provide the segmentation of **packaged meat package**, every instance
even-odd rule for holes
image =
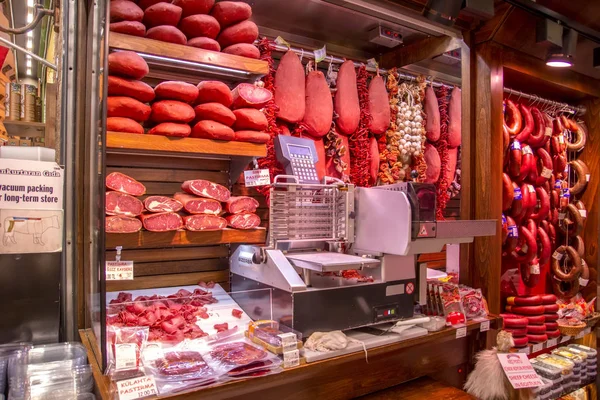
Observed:
[[[342,64],[338,72],[337,83],[336,85],[337,89],[334,101],[335,111],[338,116],[336,123],[339,133],[346,135],[350,135],[354,133],[358,127],[360,118],[360,109],[357,84],[357,78],[355,68],[353,61],[348,60]]]
[[[121,216],[107,216],[105,219],[105,233],[134,233],[140,231],[142,228],[142,222],[137,218]]]
[[[236,368],[248,365],[260,361],[276,358],[276,355],[271,355],[265,350],[253,344],[247,340],[239,340],[217,344],[213,346],[203,355],[208,364],[214,369],[228,372]]]
[[[259,109],[261,108],[272,99],[272,93],[268,90],[262,87],[247,83],[241,83],[232,91],[233,99],[233,109],[246,108],[254,108]]]
[[[230,198],[231,194],[229,190],[226,187],[206,180],[199,179],[195,180],[191,180],[185,181],[182,185],[182,190],[188,193],[196,195],[201,197],[210,198],[217,200],[221,202],[226,202]]]
[[[223,29],[218,36],[217,40],[223,49],[232,45],[240,43],[253,43],[257,39],[259,34],[257,25],[253,21],[246,20]]]
[[[118,327],[112,326],[107,326],[107,340],[111,347],[111,351],[110,358],[115,366],[115,369],[130,369],[140,367],[142,362],[141,358],[142,350],[148,342],[149,327],[129,326]],[[133,355],[131,361],[128,355]],[[126,363],[121,362],[121,366],[119,360],[126,361]]]
[[[260,59],[260,52],[258,48],[253,44],[243,43],[239,43],[227,47],[222,50],[223,53],[231,54],[233,55],[255,59]]]
[[[144,201],[144,205],[145,209],[151,212],[178,212],[183,208],[183,204],[175,199],[165,196],[148,196]]]
[[[171,137],[186,137],[190,136],[191,132],[191,128],[189,125],[180,123],[165,122],[157,125],[149,130],[146,134],[153,135],[157,135]]]
[[[185,227],[187,230],[194,231],[213,231],[222,230],[227,227],[227,221],[223,218],[216,215],[201,214],[184,216]]]
[[[196,138],[223,140],[227,141],[235,139],[235,132],[228,126],[218,122],[209,120],[203,120],[195,124],[192,130],[191,137]]]
[[[182,16],[182,8],[172,4],[164,2],[160,2],[145,9],[144,12],[143,22],[146,26],[148,28],[164,25],[177,26]]]
[[[164,350],[160,357],[145,364],[145,368],[148,374],[154,376],[157,387],[161,394],[178,393],[195,388],[206,386],[216,382],[222,371],[216,371],[208,365],[202,356],[199,352],[181,348],[180,346],[175,346]]]
[[[275,88],[274,95],[275,103],[278,107],[277,118],[292,123],[299,123],[304,117],[306,102],[305,89],[305,75],[304,68],[298,57],[294,51],[288,50],[281,59],[275,75]]]
[[[117,215],[133,217],[140,215],[144,209],[142,202],[133,196],[123,193],[115,191],[108,191],[105,195],[105,211],[107,215]]]
[[[197,37],[188,40],[187,45],[189,46],[211,51],[220,52],[221,50],[220,44],[216,40],[205,37]]]
[[[191,194],[179,192],[174,194],[174,198],[181,203],[186,211],[191,214],[205,214],[218,215],[221,213],[222,209],[221,203],[218,201],[210,198],[200,197]]]
[[[252,9],[250,5],[240,1],[221,1],[214,5],[210,14],[219,22],[221,28],[225,28],[239,22],[249,19],[252,14]]]
[[[134,21],[141,22],[143,18],[144,14],[143,10],[139,6],[133,2],[128,0],[114,0],[110,2],[110,21],[111,23],[123,21]]]
[[[233,111],[235,118],[235,122],[233,125],[233,129],[237,131],[245,130],[262,131],[266,130],[268,127],[268,122],[266,117],[262,111],[252,108],[241,108]]]
[[[146,33],[146,38],[166,42],[177,44],[185,45],[187,43],[187,39],[185,35],[177,28],[173,26],[167,25],[161,25],[149,29]]]
[[[256,209],[258,208],[259,204],[257,200],[251,197],[245,196],[231,196],[225,204],[225,211],[230,214],[249,213],[255,213]]]
[[[180,101],[168,100],[161,100],[152,104],[152,111],[151,120],[157,123],[166,122],[172,122],[189,123],[194,119],[195,115],[194,109],[188,104]]]
[[[270,138],[270,134],[264,132],[250,131],[247,130],[243,131],[236,131],[234,139],[235,141],[244,142],[256,143],[263,144],[268,142]]]
[[[109,189],[127,194],[134,196],[141,196],[145,194],[146,190],[145,186],[136,180],[126,175],[119,172],[113,172],[106,176],[106,187]]]
[[[259,217],[255,214],[251,213],[241,213],[227,216],[226,218],[229,226],[236,229],[243,229],[243,230],[256,228],[260,225],[261,221]]]
[[[114,117],[129,118],[139,122],[144,122],[150,117],[151,111],[151,107],[130,97],[118,96],[111,96],[107,98],[107,117]]]
[[[215,0],[173,0],[173,4],[178,6],[183,9],[183,16],[184,18],[191,15],[202,14],[209,14],[211,10],[215,4]]]
[[[194,107],[196,121],[209,120],[215,121],[230,127],[236,122],[236,114],[226,107],[220,103],[215,102],[211,103],[206,103],[200,104]]]
[[[132,79],[140,80],[148,74],[149,68],[145,60],[135,52],[131,51],[117,51],[109,54],[108,59],[108,63],[109,75],[116,75]]]
[[[154,88],[154,92],[158,100],[174,100],[186,103],[192,103],[198,98],[198,88],[194,85],[180,81],[163,81]]]
[[[108,76],[108,96],[124,96],[133,98],[143,103],[151,102],[155,97],[155,93],[153,88],[147,84],[141,81],[128,79],[115,76]]]
[[[425,104],[426,124],[426,136],[429,141],[434,142],[438,141],[440,137],[441,128],[440,127],[440,116],[438,100],[433,88],[430,84],[426,89]]]
[[[390,109],[389,98],[384,80],[381,76],[377,75],[371,81],[369,85],[369,112],[371,116],[371,120],[369,124],[369,131],[375,135],[380,135],[386,132],[390,124],[391,113]]]
[[[229,108],[233,103],[233,97],[232,93],[230,89],[225,83],[218,81],[202,81],[196,86],[199,90],[198,97],[196,101],[197,104],[216,102],[220,103]]]
[[[179,24],[179,28],[186,36],[189,40],[196,37],[207,37],[211,39],[216,39],[221,29],[217,20],[213,16],[202,14],[196,14],[183,18]]]
[[[142,134],[144,133],[144,129],[142,125],[135,121],[129,118],[117,117],[108,117],[106,127],[107,131],[121,132],[125,133]]]
[[[145,37],[146,32],[146,28],[144,24],[140,22],[136,21],[120,21],[122,22],[110,23],[109,30],[112,32],[120,33],[140,37]]]
[[[162,213],[145,213],[141,214],[140,218],[142,222],[145,229],[149,231],[156,232],[160,232],[173,231],[181,229],[184,227],[183,221],[180,215],[176,213],[168,212]]]
[[[306,106],[303,121],[309,135],[315,138],[321,138],[327,134],[331,129],[333,116],[333,99],[327,82],[322,72],[318,71],[311,71],[306,78]]]

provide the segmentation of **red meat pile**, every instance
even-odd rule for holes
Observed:
[[[233,1],[221,1],[215,5],[215,0],[141,0],[135,2],[128,0],[112,0],[110,4],[110,31],[183,45],[191,46],[203,49],[258,59],[260,55],[258,49],[252,44],[258,37],[258,28],[256,24],[248,19],[252,16],[251,6],[243,2]]]
[[[515,343],[515,347],[524,347],[529,343],[540,343],[560,336],[557,323],[558,317],[558,305],[556,304],[557,298],[555,295],[551,295],[511,297],[507,299],[506,314],[501,314],[504,322],[504,330],[511,332]]]
[[[111,300],[108,309],[107,324],[114,327],[131,326],[149,326],[149,341],[180,342],[187,338],[194,339],[208,335],[194,323],[198,317],[205,319],[209,318],[205,305],[219,302],[212,294],[213,293],[197,288],[193,292],[183,289],[172,295],[166,296],[140,296],[134,299],[130,293],[120,292],[117,299]]]
[[[105,219],[105,231],[108,233],[134,233],[140,231],[142,227],[142,221],[136,217],[140,216],[145,207],[140,200],[136,196],[141,196],[145,194],[146,190],[143,184],[123,174],[117,172],[113,172],[106,177],[106,186],[109,190],[106,192],[105,203],[106,221]]]

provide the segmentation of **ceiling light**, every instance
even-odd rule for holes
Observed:
[[[30,13],[30,11],[27,15],[27,23],[31,23],[33,20],[33,13]]]
[[[32,75],[32,69],[30,68],[28,68],[26,73],[28,74],[26,75]]]
[[[27,41],[27,46],[26,44],[27,49],[30,49],[30,51],[33,47],[33,42],[31,38],[30,37]]]
[[[423,15],[430,20],[449,26],[454,25],[462,7],[462,0],[428,0],[428,1],[423,11]]]
[[[575,57],[578,34],[574,29],[563,29],[562,42],[562,47],[558,47],[554,46],[549,49],[546,58],[546,65],[558,68],[565,68],[573,66]]]
[[[31,68],[32,66],[32,60],[30,59],[26,61],[26,64],[27,68]]]
[[[565,68],[573,66],[573,60],[570,56],[562,54],[550,54],[546,59],[546,65],[557,68]]]

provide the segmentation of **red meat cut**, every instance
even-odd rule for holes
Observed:
[[[157,99],[174,100],[190,103],[196,100],[198,96],[198,88],[194,85],[180,81],[164,81],[157,85],[154,90]]]
[[[186,193],[179,192],[174,194],[174,198],[181,203],[186,211],[191,214],[208,214],[217,215],[221,213],[222,209],[221,203],[219,201],[212,199],[200,197]]]
[[[132,51],[118,51],[118,52],[109,53],[108,60],[109,75],[117,75],[137,80],[144,78],[149,73],[149,68],[145,60],[138,54]]]
[[[184,216],[185,226],[186,229],[192,231],[211,231],[222,230],[227,226],[227,222],[224,218],[214,215],[201,214]]]
[[[143,23],[136,21],[120,21],[122,22],[111,23],[109,28],[111,32],[121,33],[124,34],[141,37],[144,37],[146,33],[146,28]]]
[[[217,52],[221,51],[220,44],[216,40],[205,37],[197,37],[188,40],[187,45],[189,46],[203,49]]]
[[[144,201],[144,205],[146,209],[151,212],[176,212],[180,211],[183,207],[182,203],[172,198],[165,196],[148,196]]]
[[[227,213],[233,214],[246,213],[254,213],[259,205],[258,201],[252,197],[244,196],[237,196],[235,197],[230,197],[227,201],[225,205],[225,209]]]
[[[354,133],[358,127],[360,118],[360,108],[357,85],[357,78],[354,63],[349,60],[342,64],[338,72],[337,85],[337,90],[334,101],[335,111],[338,114],[337,125],[339,132],[345,135],[350,135]]]
[[[247,83],[241,83],[232,91],[233,99],[233,109],[246,108],[254,108],[259,109],[272,99],[272,93],[268,90],[264,88]]]
[[[211,15],[217,19],[222,28],[227,27],[250,18],[252,14],[252,9],[250,5],[239,1],[220,1],[212,7]]]
[[[183,221],[180,215],[176,213],[164,212],[166,213],[145,213],[140,216],[144,227],[147,231],[158,232],[174,231],[183,228]]]
[[[117,172],[111,172],[106,178],[106,185],[109,189],[120,192],[128,194],[134,196],[141,196],[146,193],[146,189],[144,185],[132,178],[124,174]]]
[[[124,96],[133,98],[143,103],[147,103],[155,99],[155,93],[153,88],[147,84],[141,81],[122,78],[117,76],[108,76],[108,96]]]
[[[182,188],[185,192],[199,196],[214,199],[222,202],[226,202],[230,198],[231,194],[229,190],[225,187],[221,185],[205,180],[198,179],[196,180],[190,180],[186,181],[182,184]]]
[[[232,93],[230,89],[225,83],[218,81],[201,81],[197,86],[199,92],[198,97],[196,101],[198,104],[216,102],[223,104],[226,107],[230,107],[233,102],[233,97]]]
[[[228,216],[226,218],[229,226],[236,229],[253,229],[259,226],[261,222],[260,218],[256,214],[250,213],[239,213],[241,214],[236,214]]]
[[[131,217],[119,216],[107,216],[105,220],[105,233],[134,233],[140,231],[142,227],[142,223],[139,219]]]
[[[303,66],[295,52],[290,50],[286,52],[281,59],[275,75],[275,103],[278,107],[277,118],[292,123],[300,122],[304,118],[306,102],[305,89],[305,74]]]
[[[130,195],[124,193],[113,191],[107,191],[105,197],[105,211],[107,215],[117,215],[133,217],[140,215],[144,208],[140,200]]]

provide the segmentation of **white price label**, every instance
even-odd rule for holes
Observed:
[[[532,352],[535,353],[542,351],[544,347],[543,344],[544,343],[538,343],[533,345]]]
[[[294,367],[299,365],[299,351],[298,349],[286,352],[283,353],[283,367],[285,368],[289,368]]]
[[[296,334],[289,332],[291,333],[283,333],[278,335],[278,337],[280,337],[283,350],[283,352],[287,352],[291,351],[296,350],[298,346],[297,342],[297,338]]]
[[[556,338],[552,339],[549,339],[547,342],[547,348],[553,347],[557,345],[558,341],[558,339]]]
[[[560,220],[564,220],[566,217],[566,213],[562,212],[558,214],[559,221]]]
[[[489,320],[481,322],[480,327],[480,331],[483,332],[489,331],[490,327],[490,321]]]
[[[537,275],[541,274],[540,273],[540,265],[538,264],[531,264],[529,270],[530,268],[530,274]]]
[[[560,343],[564,343],[569,341],[571,338],[571,336],[562,336],[560,342]]]
[[[545,128],[545,133],[544,135],[548,137],[552,136],[552,128],[548,127]]]
[[[520,353],[528,355],[530,354],[531,350],[529,346],[527,346],[518,350],[518,353]]]
[[[527,186],[529,193],[535,193],[535,189],[533,185],[528,184]]]
[[[134,368],[138,366],[137,357],[137,353],[138,346],[134,343],[123,343],[119,344],[115,344],[115,369],[117,370]]]
[[[461,327],[457,329],[456,330],[456,336],[455,336],[458,340],[458,338],[462,338],[466,336],[467,332],[467,327],[465,326],[466,327]]]
[[[580,286],[585,287],[588,285],[589,281],[589,279],[585,279],[580,277],[579,280],[579,282]]]
[[[543,167],[541,174],[541,176],[547,179],[551,178],[553,172],[554,171],[545,167]]]
[[[106,280],[109,281],[130,280],[134,280],[134,271],[133,267],[134,265],[133,261],[106,261]]]
[[[271,181],[270,180],[270,174],[268,169],[259,169],[255,170],[250,170],[244,171],[245,187],[252,187],[270,185]]]
[[[557,251],[554,252],[552,257],[557,260],[559,261],[563,258],[563,254]]]
[[[587,216],[587,210],[579,210],[579,212],[582,218],[586,218]]]
[[[584,337],[585,335],[585,331],[586,330],[582,331],[575,336],[575,339],[580,339]]]
[[[292,46],[289,43],[280,36],[279,36],[275,39],[275,43],[285,46],[289,49]]]
[[[139,399],[159,394],[156,385],[155,380],[153,376],[143,376],[117,382],[117,387],[119,400],[126,400]]]
[[[151,342],[146,345],[143,352],[145,362],[153,361],[162,357],[163,355],[162,347],[160,342]]]
[[[531,147],[528,145],[526,145],[522,147],[522,152],[524,155],[527,154],[533,154]]]
[[[531,388],[540,387],[543,383],[533,368],[526,354],[520,353],[498,353],[497,355],[505,374],[515,389]]]
[[[327,54],[326,50],[326,46],[324,45],[322,48],[318,49],[317,49],[313,51],[316,64],[317,63],[322,61],[326,59]]]
[[[586,180],[586,182],[589,182],[590,180],[591,175],[590,174],[586,174],[585,176]]]

